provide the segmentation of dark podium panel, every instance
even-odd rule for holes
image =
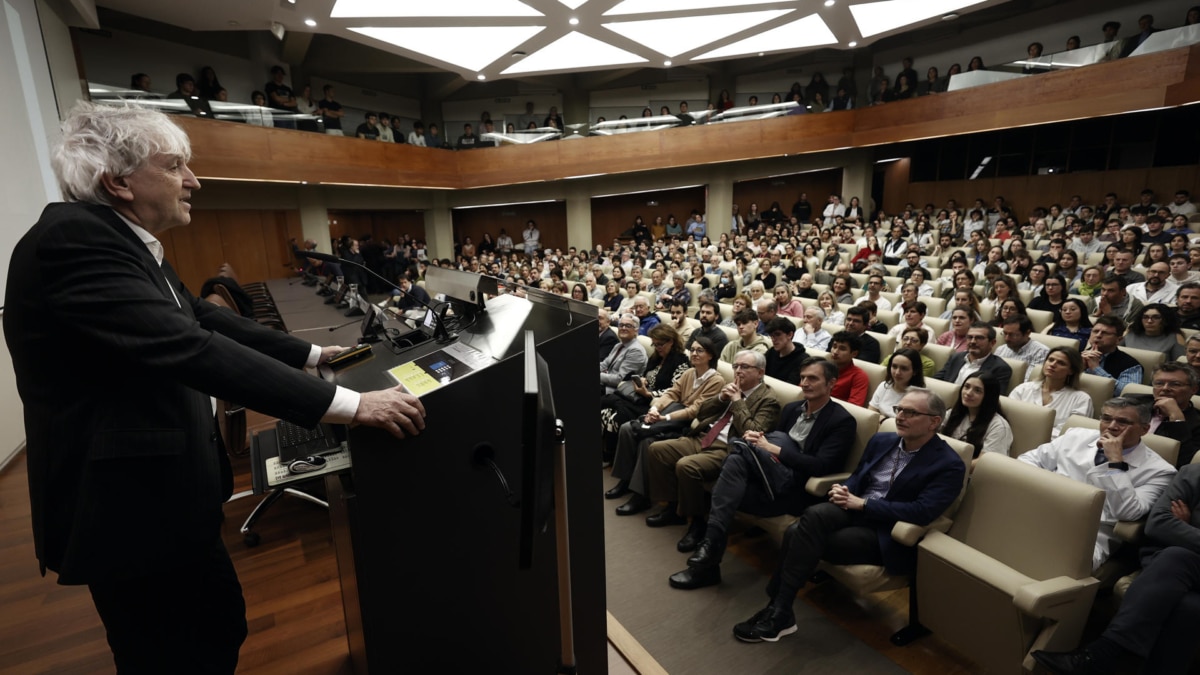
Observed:
[[[536,535],[531,569],[518,569],[521,510],[510,505],[494,472],[476,459],[490,455],[503,473],[514,496],[522,492],[522,444],[523,340],[517,339],[502,360],[423,396],[428,426],[421,435],[401,441],[375,429],[353,428],[349,437],[353,466],[352,472],[326,478],[352,658],[356,673],[515,673],[523,675],[558,672],[561,658],[558,547],[553,514],[545,531]],[[594,308],[558,299],[555,306],[534,303],[522,329],[535,331],[538,353],[548,362],[558,417],[565,427],[573,635],[579,672],[607,673],[605,586],[601,500],[597,425],[598,373],[594,359],[597,330]],[[360,392],[394,385],[386,370],[436,351],[438,345],[426,343],[399,355],[378,344],[372,357],[338,372],[336,382]]]

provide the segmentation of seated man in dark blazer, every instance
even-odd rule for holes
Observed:
[[[953,503],[962,489],[967,468],[957,453],[936,434],[945,413],[945,403],[931,390],[912,387],[895,408],[898,433],[878,433],[871,439],[856,470],[844,485],[835,485],[829,494],[829,501],[809,507],[786,532],[783,544],[783,560],[766,588],[771,602],[747,621],[734,626],[735,637],[746,642],[774,641],[797,630],[792,607],[795,597],[815,571],[821,559],[838,564],[884,565],[891,574],[910,574],[915,567],[916,550],[893,541],[890,531],[898,520],[927,526]]]
[[[392,294],[395,298],[396,306],[402,310],[420,309],[427,308],[431,302],[430,297],[425,289],[411,280],[407,274],[402,274],[399,279],[399,291],[393,290]]]
[[[616,334],[611,327],[611,320],[607,309],[601,307],[598,312],[599,350],[599,360],[602,361],[611,353],[619,340]]]
[[[978,372],[999,382],[1002,393],[1007,394],[1012,375],[1012,369],[1002,358],[992,354],[996,340],[995,328],[985,322],[976,322],[967,330],[967,351],[954,353],[946,363],[934,376],[937,379],[961,385],[968,375]]]
[[[808,479],[842,470],[845,459],[856,439],[857,425],[855,418],[830,396],[839,371],[837,366],[826,359],[809,357],[801,364],[799,385],[804,398],[785,406],[774,430],[767,433],[750,430],[730,444],[731,454],[726,458],[712,496],[712,505],[706,522],[701,520],[698,528],[694,526],[678,547],[683,553],[696,545],[696,553],[688,559],[688,568],[671,576],[669,582],[672,587],[688,590],[720,583],[720,564],[725,548],[727,532],[737,510],[765,517],[799,513],[815,501],[804,489]]]
[[[1125,395],[1125,397],[1139,401],[1152,409],[1150,433],[1180,441],[1180,448],[1176,466],[1181,467],[1190,464],[1200,446],[1200,410],[1196,409],[1191,400],[1200,388],[1200,377],[1191,366],[1175,362],[1165,362],[1156,369],[1151,379],[1153,391],[1150,395]]]
[[[221,538],[222,506],[232,491],[232,472],[220,439],[210,397],[221,397],[310,428],[320,422],[364,424],[383,428],[400,438],[424,428],[422,402],[398,388],[358,394],[305,374],[300,368],[324,363],[342,347],[321,348],[191,296],[165,259],[160,238],[168,229],[190,223],[190,194],[201,186],[187,164],[191,154],[189,137],[166,116],[153,110],[78,104],[65,119],[51,162],[66,202],[49,205],[12,251],[5,304],[4,328],[23,404],[35,551],[42,569],[55,570],[62,585],[88,585],[120,673],[234,673],[247,628],[241,585]]]

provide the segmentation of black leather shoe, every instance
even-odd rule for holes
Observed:
[[[674,588],[685,590],[692,590],[719,584],[721,581],[720,568],[718,564],[701,568],[690,567],[674,574],[669,577],[669,585]]]
[[[651,527],[662,527],[676,525],[683,525],[688,523],[687,518],[676,514],[673,507],[669,506],[660,512],[646,517],[646,524]]]
[[[792,612],[778,609],[768,606],[749,620],[736,625],[733,631],[736,638],[745,642],[776,642],[782,637],[797,632],[797,627]]]
[[[1052,673],[1059,675],[1095,675],[1109,671],[1102,670],[1085,649],[1078,649],[1068,652],[1033,651],[1032,656],[1037,662]]]
[[[707,522],[699,518],[695,518],[692,522],[687,532],[684,536],[677,544],[677,550],[682,553],[689,553],[695,550],[705,534]]]
[[[626,516],[638,514],[647,510],[651,507],[651,503],[648,498],[640,494],[634,493],[632,497],[624,504],[616,508],[616,514],[620,516]]]
[[[617,485],[604,493],[605,499],[615,499],[623,496],[629,493],[629,482],[626,480],[620,480]]]
[[[698,545],[695,553],[687,559],[688,567],[699,567],[719,565],[722,559],[725,546],[723,541],[719,542],[713,539],[705,538]]]

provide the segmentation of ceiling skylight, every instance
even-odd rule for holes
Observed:
[[[848,6],[859,28],[862,37],[866,38],[965,8],[986,1],[984,0],[886,0],[879,2],[867,3]]]
[[[519,0],[438,0],[434,2],[383,0],[337,0],[330,15],[333,18],[388,18],[443,17],[471,18],[478,17],[541,17],[543,14]]]
[[[739,9],[751,6],[764,4],[773,0],[623,0],[602,15],[611,16],[666,12],[691,12],[701,9],[726,8]]]
[[[647,63],[647,59],[594,38],[572,30],[561,38],[525,58],[502,72],[505,75],[533,72],[571,70],[586,68],[594,68]]]
[[[494,26],[490,27],[350,27],[351,31],[473,71],[483,70],[489,64],[501,57],[511,53],[513,49],[543,30],[543,26]]]
[[[666,19],[605,23],[604,27],[636,42],[647,46],[671,58],[788,13],[792,10],[784,9],[743,13],[706,15]]]
[[[818,14],[813,14],[800,20],[788,23],[759,34],[694,57],[693,61],[742,56],[767,52],[801,49],[838,43],[838,40],[823,19]]]

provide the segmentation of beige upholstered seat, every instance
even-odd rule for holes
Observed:
[[[925,377],[925,387],[937,394],[946,404],[948,410],[952,408],[957,400],[959,395],[959,385],[930,377]]]
[[[910,586],[909,576],[891,574],[881,565],[858,564],[852,565],[837,565],[822,561],[819,569],[826,572],[840,583],[858,593],[862,594],[895,590]],[[964,475],[963,491],[945,513],[928,526],[923,527],[900,521],[892,529],[893,540],[908,546],[914,546],[931,531],[937,530],[944,531],[949,528],[967,489],[967,480],[970,475],[968,470]],[[893,642],[904,644],[924,633],[909,630],[919,627],[915,598],[910,597],[910,628],[902,630],[893,636]],[[970,466],[974,449],[971,445],[945,436],[941,436],[957,453],[966,466]],[[887,419],[879,428],[880,432],[896,432],[895,419]],[[812,483],[810,479],[810,493]]]
[[[1093,402],[1093,409],[1098,412],[1102,407],[1104,403],[1112,398],[1115,386],[1115,380],[1109,378],[1085,373],[1081,373],[1079,383],[1079,389],[1088,393]]]
[[[1040,332],[1053,323],[1053,313],[1049,311],[1032,309],[1027,309],[1026,313],[1032,324],[1035,332]]]
[[[1078,351],[1080,346],[1079,341],[1073,338],[1062,337],[1049,335],[1043,332],[1033,332],[1030,337],[1035,340],[1050,348],[1063,347]]]
[[[937,344],[930,342],[923,347],[921,351],[922,354],[932,359],[934,363],[934,373],[940,371],[954,354],[954,350],[950,347]]]
[[[1010,366],[1012,372],[1006,388],[1002,391],[1002,395],[1006,394],[1018,385],[1025,381],[1025,375],[1028,364],[1022,360],[1002,357],[1005,362]]]
[[[1002,396],[1000,400],[1001,410],[1011,427],[1013,435],[1013,443],[1009,452],[1009,457],[1015,457],[1050,441],[1056,412],[1050,408]]]
[[[1120,349],[1124,352],[1138,360],[1143,368],[1143,384],[1150,384],[1154,371],[1165,361],[1166,353],[1121,346]]]
[[[869,400],[878,387],[884,380],[887,374],[887,370],[884,366],[866,361],[854,359],[854,364],[861,368],[868,376],[868,388],[867,399]]]
[[[1090,574],[1095,531],[1104,502],[1102,490],[994,453],[985,453],[976,465],[970,486],[952,524],[946,532],[930,531],[918,547],[917,588],[921,624],[989,673],[1022,673],[1035,666],[1029,652],[1036,650],[1064,651],[1076,648],[1099,584]]]
[[[856,438],[847,456],[843,472],[817,477],[810,478],[805,487],[810,494],[821,497],[825,496],[834,484],[843,481],[849,477],[860,461],[867,442],[877,432],[881,418],[879,414],[866,408],[838,401],[855,419],[857,427]],[[763,528],[778,543],[782,542],[784,532],[796,520],[796,516],[786,515],[771,517],[760,517],[747,514],[738,514],[740,518]]]

